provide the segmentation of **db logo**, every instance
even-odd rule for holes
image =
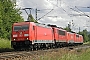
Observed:
[[[20,32],[20,36],[22,33],[23,32]]]
[[[22,32],[21,31],[19,36],[21,37],[22,36]]]

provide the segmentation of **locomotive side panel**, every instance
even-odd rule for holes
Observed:
[[[74,43],[75,39],[74,33],[68,32],[67,33],[67,43]]]
[[[79,36],[80,35],[76,34],[76,38],[75,43],[79,43]]]
[[[81,35],[79,35],[79,41],[82,45],[83,41],[83,36]]]
[[[43,27],[39,26],[37,26],[36,29],[36,37],[37,39],[32,43],[53,43],[54,41],[53,40],[53,36],[52,29],[50,27],[48,28]]]
[[[65,30],[63,30],[59,29],[58,32],[59,38],[59,42],[66,42],[67,40],[66,36],[67,34]]]

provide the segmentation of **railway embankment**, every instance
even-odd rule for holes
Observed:
[[[44,50],[32,51],[22,51],[10,52],[6,52],[0,53],[0,60],[89,60],[90,58],[90,48],[89,47],[87,48],[83,48],[85,46],[80,47],[82,48],[77,47],[68,47],[53,49]],[[74,49],[71,49],[72,48]]]

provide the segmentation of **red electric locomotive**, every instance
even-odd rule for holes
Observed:
[[[54,39],[55,45],[57,47],[62,47],[60,46],[66,45],[67,41],[67,31],[62,29],[63,28],[57,27],[54,26],[54,28],[52,24],[51,26],[53,30],[54,35]]]
[[[12,39],[11,44],[14,49],[17,49],[22,47],[26,48],[24,47],[29,47],[33,49],[35,46],[35,48],[40,47],[42,46],[40,45],[45,46],[47,45],[45,44],[50,45],[48,44],[53,44],[54,42],[54,33],[52,33],[53,31],[51,27],[45,25],[32,22],[23,22],[19,23],[14,23],[12,29]]]
[[[75,40],[75,33],[67,32],[67,43],[70,44],[74,44]]]
[[[76,34],[75,44],[83,44],[83,36],[78,34]]]
[[[83,44],[83,36],[81,35],[79,35],[80,39],[79,37],[80,44]]]

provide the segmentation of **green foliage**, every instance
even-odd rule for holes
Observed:
[[[89,42],[90,40],[90,34],[88,34]]]
[[[88,33],[87,35],[87,30],[83,30],[83,35],[85,42],[88,42],[89,40]]]
[[[44,56],[40,56],[40,60],[90,60],[90,49],[85,49],[85,50],[84,49],[80,50],[81,52],[71,52],[71,53],[69,51],[67,52],[61,56],[61,54],[59,54],[59,52],[57,54],[54,55],[54,54],[51,53],[53,55],[53,57],[52,56],[49,56],[49,53],[47,55],[44,55]],[[57,57],[56,55],[58,55]],[[59,55],[58,54],[59,54]]]
[[[13,1],[9,0],[0,0],[0,37],[2,38],[6,38],[10,39],[11,35],[10,37],[11,33],[12,24],[15,22],[17,22],[24,21],[20,15],[22,13],[19,11],[20,10],[15,8],[15,4],[11,2]]]
[[[68,27],[64,28],[66,31],[71,32],[71,29]]]
[[[84,42],[86,42],[90,41],[89,35],[90,36],[89,34],[88,36],[88,31],[86,29],[81,32],[78,33],[81,34],[83,36]]]
[[[2,39],[0,37],[0,49],[5,48],[11,48],[11,41],[10,40]]]

